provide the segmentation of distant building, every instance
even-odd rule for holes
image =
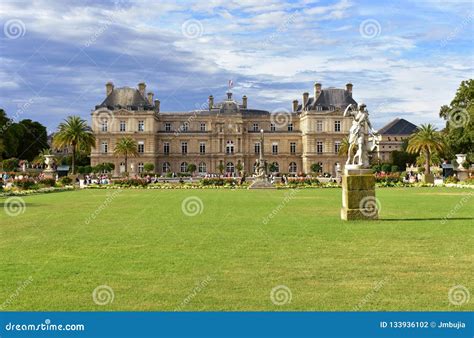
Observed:
[[[53,140],[56,133],[50,133],[52,134],[48,135],[47,142],[51,150],[51,154],[58,158],[60,158],[64,156],[68,156],[72,154],[72,146],[66,146],[62,148],[57,148],[53,146]]]
[[[160,100],[154,100],[154,94],[146,91],[146,83],[140,83],[136,89],[127,87],[117,88],[110,82],[106,84],[105,99],[102,103],[96,106],[92,113],[92,127],[97,142],[91,153],[91,165],[107,162],[115,163],[115,175],[119,175],[125,171],[134,174],[143,172],[145,163],[154,163],[156,173],[176,172],[186,172],[188,164],[195,164],[199,175],[210,173],[219,173],[219,168],[223,168],[226,173],[234,173],[238,164],[242,165],[245,173],[253,173],[255,164],[259,151],[259,133],[262,128],[265,132],[265,158],[276,172],[293,174],[311,172],[311,164],[318,163],[322,167],[322,171],[336,175],[336,164],[345,164],[345,157],[338,154],[343,139],[348,133],[352,121],[350,117],[343,117],[344,109],[350,104],[358,104],[352,97],[352,84],[347,84],[345,89],[329,88],[323,90],[320,83],[315,83],[312,97],[308,92],[302,93],[302,101],[293,100],[291,110],[285,110],[272,112],[248,107],[248,98],[244,95],[241,102],[237,102],[229,91],[223,101],[215,103],[212,94],[208,99],[208,105],[203,109],[187,112],[164,112],[160,110]],[[113,154],[116,141],[125,136],[132,137],[137,143],[138,156],[128,160],[128,168],[125,168],[124,158],[118,158]]]
[[[378,139],[379,145],[376,155],[378,160],[381,162],[391,162],[391,153],[396,150],[398,151],[402,150],[402,146],[405,140],[406,140],[416,131],[418,127],[412,123],[404,119],[396,118],[378,131],[379,135]]]

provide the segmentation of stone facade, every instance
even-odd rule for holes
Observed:
[[[375,158],[382,163],[392,162],[391,156],[393,151],[402,151],[403,143],[407,141],[412,134],[417,131],[417,126],[410,122],[404,119],[396,118],[378,131],[379,135],[377,138],[378,145],[377,150],[375,153]]]
[[[338,155],[338,148],[350,129],[351,119],[342,116],[346,106],[351,103],[356,103],[352,98],[352,84],[347,84],[345,89],[328,88],[324,90],[319,83],[315,84],[313,97],[304,92],[301,102],[293,101],[292,110],[271,112],[247,107],[248,99],[244,96],[241,102],[237,102],[229,91],[222,102],[215,103],[212,95],[208,99],[208,108],[189,112],[161,112],[160,101],[153,99],[153,93],[146,93],[146,84],[140,83],[137,89],[129,88],[114,88],[113,83],[106,83],[106,99],[92,111],[92,126],[96,139],[96,145],[91,154],[91,164],[95,165],[105,162],[113,162],[116,167],[114,175],[118,175],[125,170],[122,159],[114,156],[113,150],[118,139],[124,136],[129,136],[135,139],[138,145],[139,157],[129,158],[127,171],[133,174],[142,172],[145,163],[153,163],[158,174],[168,171],[177,173],[186,171],[186,165],[193,163],[197,168],[196,174],[219,173],[223,165],[224,172],[237,172],[236,167],[239,162],[246,173],[253,173],[255,161],[258,157],[259,133],[262,128],[265,132],[265,158],[269,164],[275,163],[279,173],[310,173],[312,163],[319,163],[322,167],[322,171],[335,175],[336,163],[345,164],[345,156]]]

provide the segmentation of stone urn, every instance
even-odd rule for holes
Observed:
[[[459,167],[459,169],[464,169],[463,166],[464,162],[466,161],[467,155],[465,154],[456,154],[456,162],[458,163]]]
[[[54,155],[43,155],[45,156],[45,160],[46,168],[43,172],[46,178],[54,178],[55,176],[55,171],[53,167],[52,166],[54,163]]]

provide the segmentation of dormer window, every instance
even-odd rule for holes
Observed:
[[[253,128],[251,129],[255,132],[258,132],[259,131],[259,127],[258,123],[253,123]]]

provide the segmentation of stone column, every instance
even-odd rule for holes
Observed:
[[[375,196],[375,177],[373,174],[371,169],[361,169],[351,168],[349,164],[345,169],[342,178],[342,199],[341,220],[353,220],[376,219],[378,218],[379,203]]]

